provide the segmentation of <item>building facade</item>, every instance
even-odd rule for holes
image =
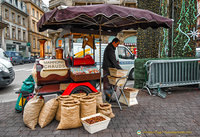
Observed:
[[[51,10],[57,7],[62,5],[69,6],[80,6],[87,5],[104,4],[110,4],[119,5],[123,6],[136,8],[137,6],[137,1],[135,0],[50,0],[49,3],[49,9]],[[116,36],[121,40],[121,44],[123,44],[130,48],[133,53],[136,47],[136,43],[137,39],[136,34],[137,36],[137,31],[135,30],[125,30],[123,31]],[[103,36],[102,39],[102,43],[107,43],[111,42],[114,37],[115,36]]]
[[[4,34],[5,26],[6,28],[8,24],[2,20],[2,5],[0,1],[0,48],[3,48],[5,51],[5,46],[6,48],[5,43],[5,39],[4,36],[5,38]]]
[[[2,46],[3,49],[9,51],[17,51],[22,53],[22,55],[27,56],[29,55],[30,47],[27,46],[28,40],[28,26],[27,19],[28,15],[27,10],[25,3],[19,0],[2,0],[1,3],[2,17],[3,21],[7,23],[7,27],[3,30],[3,36],[5,40],[4,39],[4,43]]]
[[[42,0],[22,0],[24,1],[26,5],[28,10],[27,9],[28,15],[29,15],[27,21],[28,19],[28,38],[29,44],[31,48],[31,55],[35,56],[39,56],[40,52],[40,45],[38,40],[41,39],[47,39],[47,42],[45,44],[45,56],[50,56],[52,53],[52,49],[51,38],[49,38],[48,33],[47,31],[41,32],[40,33],[37,29],[37,23],[41,17],[42,17],[44,13],[48,11],[48,7],[44,4]]]

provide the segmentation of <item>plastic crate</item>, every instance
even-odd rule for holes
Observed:
[[[122,77],[127,76],[128,72],[128,70],[122,70],[114,68],[109,68],[110,75],[116,77]]]
[[[81,121],[85,129],[86,130],[91,134],[95,133],[102,130],[107,129],[108,125],[110,121],[110,118],[100,113],[99,113],[86,117],[81,118]],[[95,124],[90,124],[83,120],[85,120],[93,117],[97,117],[95,116],[101,116],[105,118],[107,120],[104,120],[99,122],[93,123]]]

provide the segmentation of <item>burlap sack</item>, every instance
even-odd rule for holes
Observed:
[[[112,111],[111,104],[107,103],[102,103],[98,105],[98,113],[101,113],[111,118],[115,117],[115,116]]]
[[[94,93],[89,93],[88,96],[95,96],[96,98],[96,103],[97,107],[100,103],[103,103],[102,94],[102,92],[92,92]]]
[[[56,112],[58,108],[58,99],[56,98],[54,98],[50,100],[45,103],[41,111],[39,116],[39,120],[38,122],[41,128],[42,128],[49,124],[54,118],[56,114]]]
[[[39,114],[44,104],[44,99],[40,97],[36,97],[38,96],[36,94],[33,98],[28,101],[24,109],[23,120],[25,125],[32,129],[33,130],[35,130],[35,126],[37,125]]]
[[[84,96],[86,97],[82,97],[80,100],[81,104],[81,118],[86,117],[91,115],[96,114],[96,97],[94,96]]]
[[[64,129],[77,128],[82,126],[80,116],[80,101],[76,100],[72,101],[62,102],[61,105],[61,119],[59,124],[57,128],[58,129]]]
[[[56,116],[56,120],[59,121],[60,121],[61,117],[61,102],[70,101],[70,100],[74,100],[71,96],[67,95],[62,96],[62,95],[58,97],[58,104],[59,102],[57,111]]]
[[[87,94],[85,93],[77,93],[69,95],[75,99],[79,100],[80,102],[80,98],[87,96]]]

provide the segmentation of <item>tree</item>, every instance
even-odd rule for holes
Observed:
[[[145,30],[139,29],[137,31],[137,44],[138,58],[156,58],[158,57],[159,41],[160,33],[160,29],[155,29],[149,28]],[[159,14],[159,10],[160,11],[158,7],[160,7],[160,0],[138,0],[138,8],[146,9],[154,12],[158,14]]]

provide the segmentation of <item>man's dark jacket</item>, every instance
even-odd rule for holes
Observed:
[[[111,44],[113,43],[109,43],[107,47],[105,49],[103,59],[103,70],[108,71],[109,71],[108,69],[109,67],[112,68],[122,69],[117,62],[116,58],[115,53],[116,48]]]

